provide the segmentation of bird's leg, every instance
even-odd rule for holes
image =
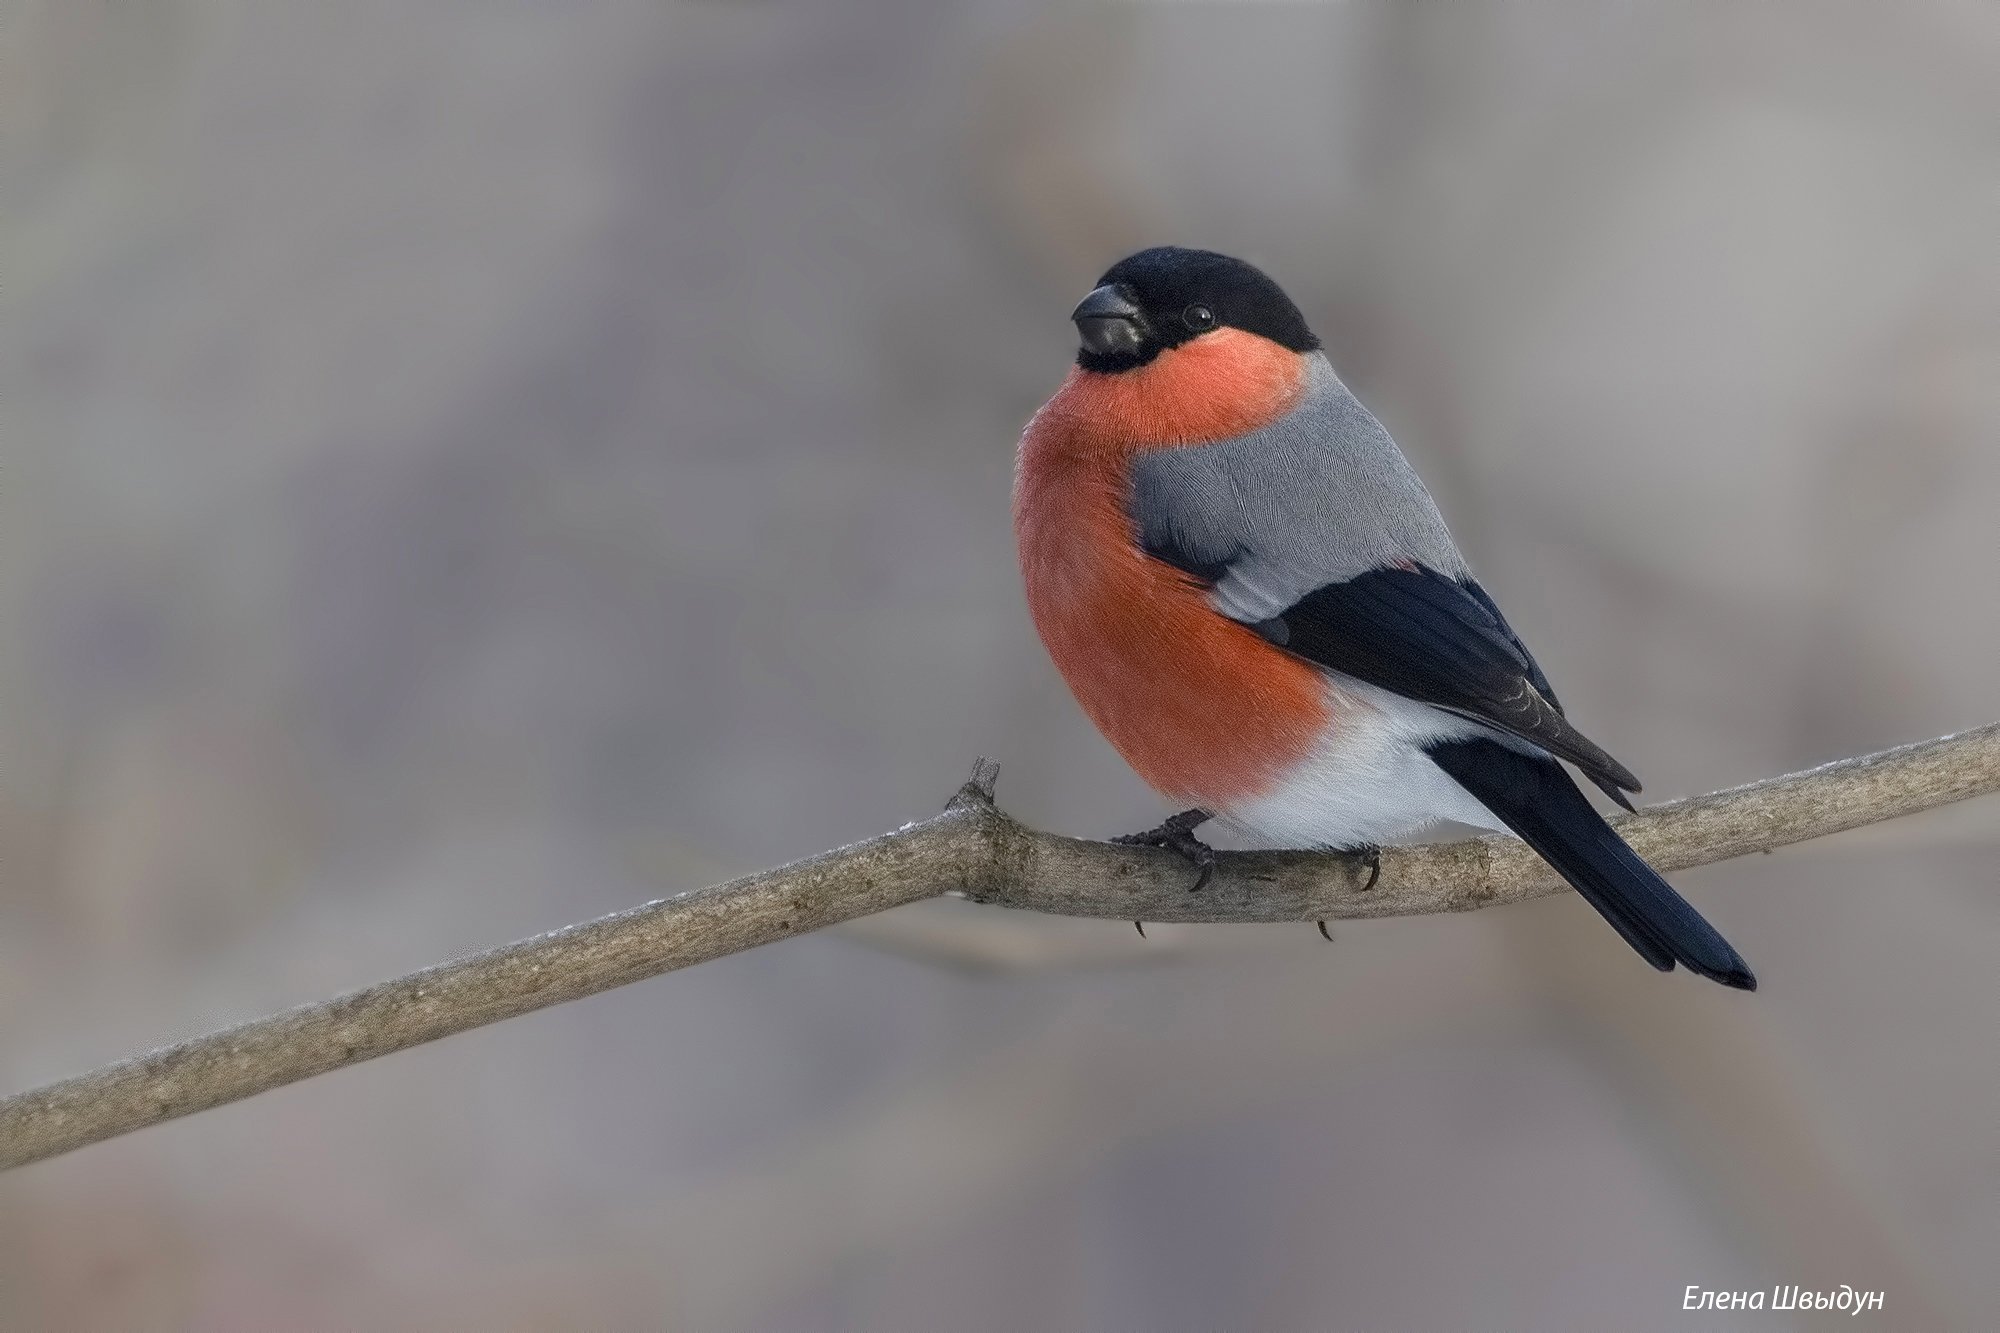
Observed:
[[[1117,844],[1158,847],[1176,852],[1192,863],[1198,870],[1197,879],[1190,891],[1199,891],[1209,883],[1212,877],[1215,860],[1215,850],[1194,835],[1193,830],[1212,817],[1207,811],[1196,808],[1184,811],[1169,818],[1156,828],[1139,833],[1114,837],[1111,841]]]

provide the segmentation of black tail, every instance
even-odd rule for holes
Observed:
[[[1495,741],[1478,739],[1443,743],[1428,748],[1429,756],[1549,863],[1653,966],[1666,972],[1678,961],[1695,973],[1736,989],[1756,990],[1756,979],[1739,955],[1704,918],[1617,836],[1555,760],[1523,753]]]

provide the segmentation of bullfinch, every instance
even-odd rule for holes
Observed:
[[[1544,858],[1656,969],[1686,968],[1728,986],[1753,991],[1756,979],[1738,953],[1606,824],[1561,764],[1565,760],[1627,810],[1639,780],[1569,722],[1547,679],[1456,547],[1430,495],[1385,429],[1341,382],[1295,304],[1255,266],[1214,252],[1160,246],[1116,263],[1072,312],[1081,346],[1067,379],[1026,427],[1018,457],[1013,514],[1029,609],[1042,641],[1087,715],[1138,774],[1163,795],[1195,807],[1128,841],[1173,848],[1196,862],[1205,885],[1214,854],[1193,830],[1216,818],[1270,844],[1344,849],[1379,863],[1377,848],[1446,821],[1515,833]]]

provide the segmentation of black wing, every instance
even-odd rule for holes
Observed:
[[[1472,581],[1461,582],[1422,566],[1374,569],[1353,579],[1316,588],[1281,614],[1285,647],[1302,657],[1413,699],[1453,711],[1519,737],[1573,763],[1620,804],[1631,808],[1622,792],[1640,790],[1638,778],[1568,722],[1543,673],[1486,594]]]
[[[1624,792],[1641,790],[1637,777],[1568,722],[1543,672],[1483,589],[1468,577],[1462,581],[1414,563],[1373,569],[1355,577],[1318,587],[1257,628],[1274,642],[1311,662],[1498,728],[1573,763],[1622,807],[1632,808]],[[1179,551],[1149,541],[1148,553],[1205,582],[1214,582],[1220,571]]]

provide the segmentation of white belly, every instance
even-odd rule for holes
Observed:
[[[1494,735],[1476,724],[1347,677],[1334,675],[1329,686],[1338,696],[1336,725],[1317,749],[1266,792],[1213,813],[1268,845],[1347,847],[1387,844],[1409,838],[1445,820],[1504,832],[1504,825],[1427,757],[1422,746],[1440,740]]]

